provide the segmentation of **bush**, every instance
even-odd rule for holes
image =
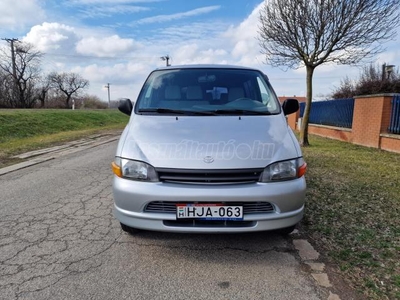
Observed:
[[[63,97],[61,96],[55,96],[48,99],[45,103],[45,108],[49,108],[56,109],[61,108],[59,109],[65,108],[65,101]]]
[[[382,66],[376,65],[369,65],[363,69],[358,79],[354,81],[347,77],[341,81],[341,85],[332,93],[332,99],[351,98],[358,95],[368,95],[386,93],[400,93],[400,75],[398,70],[394,70],[391,74],[384,73]]]
[[[96,109],[104,109],[108,108],[108,104],[106,102],[100,101],[102,100],[98,97],[93,95],[87,95],[75,101],[76,107],[79,103],[79,108]]]

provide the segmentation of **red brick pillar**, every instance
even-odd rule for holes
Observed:
[[[393,96],[392,94],[379,94],[381,95],[359,96],[355,97],[352,131],[352,139],[353,143],[376,148],[380,148],[380,136],[381,132],[386,132],[390,121],[391,103]]]

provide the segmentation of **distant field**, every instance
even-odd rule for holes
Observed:
[[[71,140],[89,135],[101,131],[117,129],[122,129],[128,123],[128,117],[117,110],[73,110],[53,109],[49,110],[45,109],[0,109],[0,167],[9,156],[19,153],[52,145],[61,142]]]

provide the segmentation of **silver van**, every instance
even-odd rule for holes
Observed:
[[[144,84],[136,102],[126,99],[120,102],[119,110],[131,117],[121,136],[112,166],[113,176],[114,215],[120,222],[123,230],[133,234],[139,229],[174,232],[209,233],[253,232],[278,229],[288,234],[303,217],[306,184],[304,176],[306,167],[297,139],[287,124],[285,116],[297,111],[299,107],[297,100],[287,99],[281,106],[265,74],[256,69],[223,65],[186,65],[162,68],[151,72]]]

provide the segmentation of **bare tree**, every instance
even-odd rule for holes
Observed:
[[[341,80],[340,87],[336,88],[334,92],[332,93],[331,98],[336,99],[353,98],[351,97],[355,96],[355,92],[356,88],[355,89],[355,84],[350,78],[346,76],[345,78]]]
[[[42,108],[46,107],[45,106],[45,102],[47,97],[47,95],[51,87],[51,82],[49,76],[42,76],[39,81],[36,88],[36,97],[38,101],[39,99]]]
[[[89,86],[89,81],[83,78],[77,73],[56,73],[54,72],[48,75],[52,86],[62,92],[65,96],[65,104],[66,108],[69,108],[69,104],[70,100],[73,95],[78,95],[81,90],[83,90]]]
[[[8,74],[6,74],[0,67],[0,108],[6,108],[11,107],[10,99],[11,100],[12,99],[13,81],[12,77]]]
[[[29,108],[34,106],[36,100],[34,91],[36,82],[40,77],[41,68],[40,68],[42,53],[36,50],[32,44],[21,42],[17,42],[14,53],[15,60],[13,61],[11,53],[5,49],[1,49],[0,53],[1,57],[0,63],[0,67],[3,71],[12,81],[12,92],[9,101],[11,107]]]
[[[312,96],[312,81],[315,68],[324,63],[351,64],[356,64],[365,59],[369,59],[376,54],[383,51],[382,43],[394,37],[396,33],[395,29],[399,24],[400,19],[399,10],[400,0],[267,0],[260,14],[259,39],[262,51],[266,56],[266,61],[273,66],[293,68],[306,67],[307,99],[300,136],[300,143],[305,146],[309,144],[308,137],[308,127]]]

